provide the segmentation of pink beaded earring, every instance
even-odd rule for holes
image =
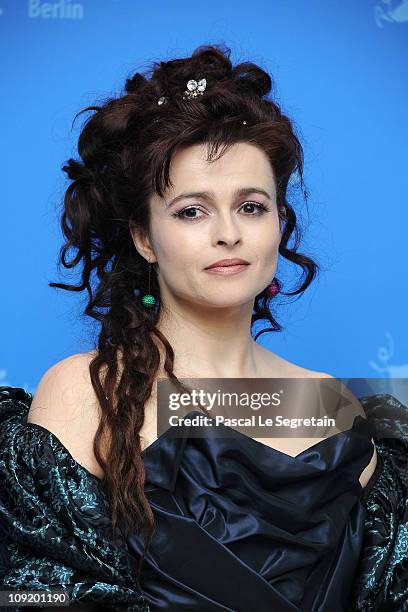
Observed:
[[[279,293],[280,288],[278,283],[275,278],[267,287],[267,292],[269,296],[273,297]]]

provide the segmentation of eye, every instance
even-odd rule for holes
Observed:
[[[263,204],[258,203],[254,202],[248,202],[244,203],[243,207],[248,206],[254,206],[256,207],[258,211],[254,214],[256,215],[249,215],[252,216],[261,215],[270,210],[269,209],[269,208]]]
[[[171,214],[172,217],[175,217],[183,219],[197,219],[201,217],[194,216],[190,216],[184,217],[184,213],[196,210],[202,210],[197,207],[194,206],[185,208],[178,212],[174,213]]]
[[[257,212],[250,214],[245,215],[247,216],[254,216],[263,215],[264,213],[269,211],[269,209],[266,205],[255,202],[249,201],[244,203],[241,207],[242,208],[249,206],[250,207],[256,206]],[[193,216],[183,216],[190,211],[196,211],[194,210],[202,211],[201,209],[195,206],[190,206],[192,207],[187,207],[178,212],[170,214],[171,216],[183,219],[188,219],[195,220],[201,218],[195,215]]]

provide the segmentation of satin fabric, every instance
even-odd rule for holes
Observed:
[[[198,437],[189,436],[186,425],[182,437],[175,437],[173,426],[142,452],[146,473],[145,490],[154,511],[156,524],[154,536],[143,566],[141,587],[151,610],[218,612],[222,610],[237,612],[261,611],[296,612],[342,612],[347,609],[353,577],[356,571],[364,533],[364,508],[361,500],[374,484],[381,467],[379,463],[366,488],[362,488],[358,478],[372,458],[374,448],[371,441],[374,431],[370,422],[357,414],[351,428],[321,441],[294,457],[267,446],[223,424],[226,436],[222,437],[211,428],[203,426]],[[128,536],[129,551],[139,558],[144,546],[138,534]],[[192,410],[187,417],[202,413]]]
[[[270,580],[274,588],[281,588],[288,556],[309,550],[304,542],[285,536],[284,520],[269,509],[279,499],[285,513],[295,495],[296,471],[288,471],[294,459],[267,447],[266,473],[279,471],[283,489],[257,490],[269,485],[259,473],[255,448],[258,442],[243,440],[234,431],[222,453],[219,439],[211,441],[221,453],[211,452],[191,439],[186,443],[169,439],[170,433],[163,436],[144,453],[148,474],[147,493],[153,497],[159,520],[156,548],[148,561],[145,583],[151,603],[149,607],[139,587],[135,554],[140,543],[133,537],[133,554],[126,545],[125,535],[112,539],[111,514],[105,484],[76,461],[68,450],[52,432],[26,420],[33,395],[20,388],[0,387],[0,589],[48,589],[62,586],[69,594],[73,609],[82,609],[93,603],[96,608],[127,612],[165,610],[231,610],[237,601],[236,612],[265,611],[265,580],[251,566],[251,559],[240,560],[238,552],[256,550],[247,526],[259,524],[268,531],[269,555],[281,550],[282,571],[279,575],[279,559],[273,558],[275,577]],[[339,517],[348,526],[334,543],[338,547],[331,558],[332,566],[319,565],[329,593],[333,593],[333,583],[349,585],[346,579],[328,573],[353,574],[347,564],[350,556],[341,551],[350,547],[347,536],[363,543],[353,580],[351,596],[343,612],[408,612],[408,407],[390,394],[377,394],[358,399],[373,429],[378,461],[376,470],[360,496],[356,495],[357,510],[351,503],[349,520],[344,507]],[[336,445],[328,454],[340,453],[339,462],[346,460],[354,492],[360,466],[352,462],[364,451],[351,432],[351,446],[358,451],[352,461],[353,450],[345,452],[336,437],[326,441]],[[310,496],[316,489],[315,482],[328,460],[325,440],[308,450],[307,466],[318,468],[309,472]],[[322,530],[326,522],[332,532],[339,516],[334,499],[342,489],[336,478],[332,494],[323,487]],[[308,608],[308,593],[300,603],[293,603],[290,592],[278,605],[267,603],[267,610],[278,612],[292,604],[296,609],[314,612],[313,603]],[[307,515],[302,505],[291,508],[289,516],[305,522],[304,533],[308,535]],[[228,521],[224,529],[234,533],[230,543],[226,535],[217,540],[216,522]],[[316,609],[324,610],[324,589],[322,585]],[[296,585],[297,574],[302,578],[302,567],[293,569],[290,580]],[[246,532],[236,536],[241,515]],[[274,542],[269,534],[274,528],[281,539]],[[317,571],[318,559],[316,565],[311,562],[309,575]],[[365,511],[364,526],[361,525],[361,503]],[[328,604],[328,611],[342,609],[340,600],[336,608]],[[257,494],[249,502],[251,484]],[[305,485],[299,465],[299,483]],[[320,514],[314,511],[311,526]],[[308,587],[309,574],[301,584]],[[226,501],[233,488],[231,502]],[[16,612],[22,608],[4,608]],[[301,453],[296,459],[306,461]],[[290,491],[288,505],[283,505]]]

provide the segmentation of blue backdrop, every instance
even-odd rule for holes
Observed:
[[[75,157],[81,118],[70,131],[75,112],[105,96],[121,94],[126,76],[146,68],[149,62],[189,54],[200,44],[224,43],[232,49],[232,62],[247,60],[257,62],[272,73],[281,109],[292,118],[305,149],[305,178],[309,193],[309,217],[303,204],[301,216],[308,227],[301,249],[318,259],[325,269],[300,300],[282,309],[278,317],[285,331],[262,336],[261,342],[284,357],[302,366],[341,377],[382,377],[390,386],[392,378],[408,378],[407,281],[407,238],[408,144],[407,93],[408,0],[339,0],[335,1],[253,0],[249,5],[225,0],[219,2],[106,0],[58,1],[0,0],[2,95],[0,99],[2,216],[1,249],[2,273],[0,383],[21,386],[32,392],[46,369],[64,357],[91,349],[93,325],[81,315],[86,296],[49,288],[47,282],[60,280],[55,262],[63,239],[59,227],[59,208],[67,182],[60,165],[71,156]]]

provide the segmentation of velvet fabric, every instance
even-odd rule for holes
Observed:
[[[72,606],[98,602],[102,609],[151,612],[160,611],[309,612],[349,612],[375,610],[408,611],[408,408],[391,395],[378,394],[359,399],[368,419],[357,415],[351,428],[319,442],[294,458],[229,428],[226,437],[214,436],[207,426],[201,437],[176,437],[170,428],[142,453],[146,471],[145,490],[155,514],[156,526],[150,550],[144,562],[141,583],[134,578],[143,543],[136,532],[114,541],[111,532],[109,508],[103,482],[77,463],[55,434],[42,427],[25,421],[33,395],[18,387],[0,387],[0,543],[0,590],[66,588]],[[377,468],[364,490],[357,479],[373,454],[372,436],[378,452]]]

